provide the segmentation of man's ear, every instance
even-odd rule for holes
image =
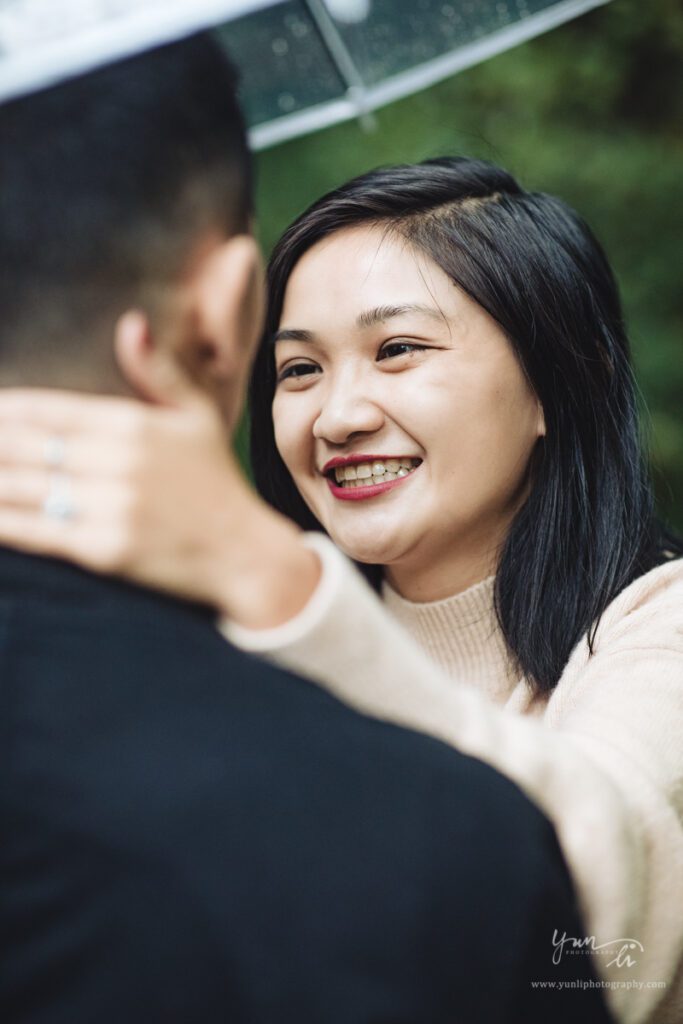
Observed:
[[[148,315],[139,310],[128,310],[116,324],[114,341],[116,357],[124,376],[141,397],[156,404],[187,404],[198,397],[197,390],[214,398],[231,421],[237,417],[253,350],[261,330],[264,304],[263,270],[258,246],[252,236],[238,236],[215,245],[195,263],[192,271],[178,289],[178,300],[167,313],[168,324],[163,338],[155,338]]]
[[[132,309],[125,312],[117,321],[114,331],[114,350],[119,367],[125,379],[139,397],[148,402],[159,405],[189,405],[198,400],[197,388],[164,347],[159,345],[154,337],[148,316],[142,310]]]
[[[248,376],[256,346],[262,331],[265,306],[264,276],[260,249],[251,235],[241,235],[221,244],[198,267],[190,293],[191,306],[195,319],[196,330],[187,334],[179,358],[192,377],[209,394],[220,409],[230,433],[236,428],[245,400]]]
[[[185,352],[185,361],[192,363],[198,360],[207,376],[220,385],[231,384],[249,365],[263,326],[264,306],[264,287],[261,254],[255,239],[249,235],[239,235],[221,244],[202,262],[195,274],[190,293],[190,299],[196,318],[197,333],[194,342],[188,338],[185,344],[198,346],[193,358],[192,351]]]

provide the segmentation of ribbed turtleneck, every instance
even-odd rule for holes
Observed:
[[[388,610],[414,638],[423,650],[450,676],[485,693],[496,703],[504,704],[519,681],[519,675],[512,660],[496,617],[493,598],[495,577],[491,576],[459,593],[438,601],[418,603],[407,600],[397,593],[386,581],[383,585],[382,596]]]

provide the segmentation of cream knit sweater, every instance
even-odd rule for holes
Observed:
[[[585,638],[576,646],[551,697],[532,699],[527,683],[515,675],[493,611],[493,576],[446,600],[425,604],[410,603],[385,586],[383,604],[327,538],[310,533],[305,542],[317,551],[323,563],[322,580],[301,614],[276,630],[250,631],[224,621],[220,627],[231,642],[312,679],[362,712],[422,731],[487,762],[516,782],[552,820],[574,879],[588,935],[594,935],[596,945],[630,937],[641,945],[627,952],[632,965],[618,957],[621,943],[592,954],[597,974],[607,983],[606,996],[614,1016],[625,1024],[681,1024],[683,1020],[683,560],[672,561],[649,572],[624,590],[603,614],[591,658]],[[547,979],[552,979],[550,935]]]

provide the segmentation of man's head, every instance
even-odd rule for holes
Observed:
[[[214,383],[230,360],[221,346],[244,328],[244,316],[258,319],[260,284],[255,246],[248,235],[251,212],[251,170],[244,125],[235,97],[235,76],[219,46],[208,35],[199,35],[105,68],[0,107],[0,383],[6,385],[46,385],[114,392],[124,389],[114,353],[128,378],[145,378],[137,359],[172,355],[203,383]]]

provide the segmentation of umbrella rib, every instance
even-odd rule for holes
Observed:
[[[354,106],[362,126],[366,128],[375,128],[375,120],[365,101],[366,90],[364,81],[346,45],[325,5],[323,0],[303,0],[304,5],[308,10],[320,37],[346,89],[348,99]]]

